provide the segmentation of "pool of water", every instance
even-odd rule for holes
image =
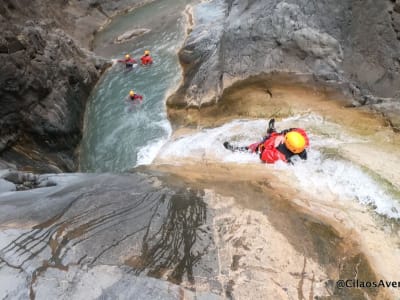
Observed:
[[[138,165],[151,163],[159,150],[171,134],[171,128],[166,114],[165,103],[166,95],[181,81],[181,71],[177,56],[177,52],[185,37],[185,17],[183,12],[187,4],[191,2],[187,0],[167,0],[147,5],[115,20],[105,29],[98,34],[93,44],[95,53],[114,60],[123,58],[126,53],[130,53],[132,57],[139,60],[145,49],[150,50],[154,61],[151,67],[136,66],[128,72],[122,63],[114,63],[113,67],[107,71],[91,94],[85,119],[85,129],[80,151],[80,169],[85,172],[124,171]],[[115,38],[125,32],[136,28],[149,28],[150,32],[140,37],[121,44],[114,44]],[[130,89],[145,97],[141,105],[133,105],[125,101]]]

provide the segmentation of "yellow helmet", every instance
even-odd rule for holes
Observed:
[[[287,149],[296,154],[300,153],[305,149],[306,143],[304,136],[302,135],[298,132],[294,131],[289,131],[285,136],[285,145]]]
[[[129,94],[130,96],[134,96],[135,94],[136,93],[132,90],[130,90]]]
[[[127,53],[125,56],[125,59],[129,59],[130,57],[129,53],[128,55]]]
[[[144,53],[144,55],[150,55],[150,51],[149,50],[145,50]]]

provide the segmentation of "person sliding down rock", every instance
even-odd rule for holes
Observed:
[[[307,153],[306,149],[309,145],[309,139],[304,129],[298,128],[291,128],[284,130],[279,133],[274,129],[274,118],[269,123],[267,134],[261,142],[254,143],[245,147],[235,147],[226,142],[224,144],[225,148],[234,151],[249,151],[253,153],[259,153],[260,159],[265,163],[274,163],[279,160],[291,163],[291,158],[297,154],[301,159],[306,160],[307,158]]]

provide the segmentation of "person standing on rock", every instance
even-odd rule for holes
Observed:
[[[141,58],[141,64],[144,65],[151,65],[153,62],[152,57],[150,55],[150,51],[145,49],[144,54]]]
[[[126,54],[125,57],[125,59],[119,60],[118,61],[118,62],[125,63],[125,65],[127,69],[131,69],[133,68],[133,64],[135,64],[138,62],[135,59],[131,58],[130,54]]]
[[[306,160],[307,158],[307,153],[306,149],[309,145],[309,139],[304,129],[298,128],[289,128],[278,133],[275,129],[274,124],[274,119],[271,119],[268,127],[267,134],[261,142],[254,143],[248,146],[242,147],[234,147],[228,142],[223,143],[226,148],[232,151],[249,151],[252,153],[258,153],[261,160],[265,163],[274,163],[279,160],[290,163],[292,163],[291,158],[297,154],[301,159]]]

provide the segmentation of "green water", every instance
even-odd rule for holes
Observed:
[[[171,134],[171,128],[166,116],[165,101],[166,95],[175,88],[181,79],[181,69],[178,62],[177,53],[185,37],[184,29],[185,19],[182,12],[187,4],[192,1],[184,0],[166,0],[147,5],[128,14],[117,18],[106,28],[97,35],[93,44],[95,53],[111,59],[121,59],[127,52],[138,61],[146,49],[150,50],[154,61],[153,65],[149,67],[138,66],[127,72],[123,64],[117,63],[105,74],[91,94],[85,119],[85,129],[80,151],[80,169],[85,172],[124,171],[137,165],[151,163],[159,150]],[[114,39],[125,32],[135,28],[150,28],[150,32],[138,38],[122,44],[113,44]],[[133,105],[125,101],[130,89],[144,96],[143,104]]]

